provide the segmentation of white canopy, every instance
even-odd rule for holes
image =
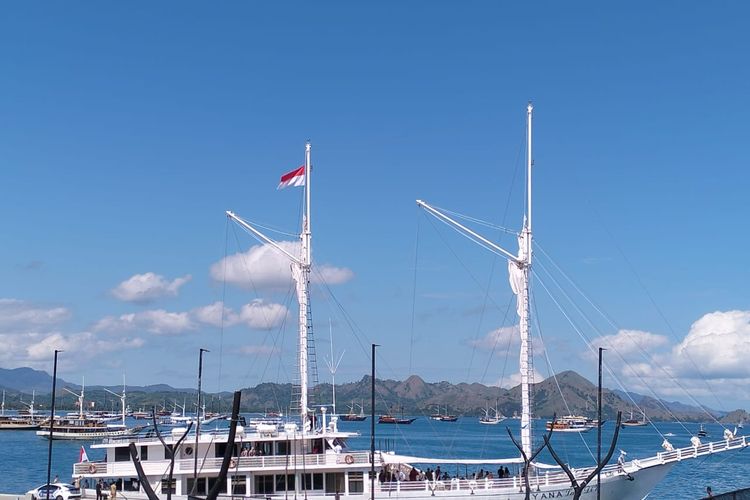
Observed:
[[[433,464],[457,464],[472,465],[495,464],[523,464],[522,457],[498,459],[472,459],[450,458],[430,458],[410,456],[398,455],[390,453],[382,453],[381,458],[382,462],[388,464],[401,464],[410,463]]]

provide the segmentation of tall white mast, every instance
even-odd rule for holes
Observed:
[[[226,212],[227,216],[239,224],[260,239],[285,255],[291,262],[291,268],[292,276],[296,284],[296,290],[299,307],[298,327],[299,333],[298,359],[300,383],[300,415],[303,431],[307,422],[308,410],[308,326],[309,278],[311,266],[311,201],[311,145],[307,141],[305,149],[305,212],[303,216],[302,228],[300,236],[301,244],[300,256],[294,256],[283,248],[276,242],[230,211]]]
[[[310,203],[311,191],[311,145],[307,141],[305,151],[305,213],[302,224],[301,241],[301,252],[300,261],[291,263],[292,275],[295,280],[299,306],[299,336],[298,361],[300,373],[300,416],[303,430],[307,421],[308,407],[308,327],[309,279],[311,259]]]
[[[530,296],[529,292],[531,257],[532,253],[531,249],[532,185],[531,181],[532,157],[532,119],[533,107],[530,102],[527,107],[527,187],[526,214],[521,236],[519,240],[519,256],[517,265],[522,274],[520,290],[517,291],[519,304],[518,311],[520,318],[519,324],[520,336],[520,365],[522,402],[521,425],[521,437],[522,447],[527,456],[531,455],[532,434],[531,415],[531,391],[532,365],[530,340]]]
[[[495,253],[507,258],[511,287],[517,296],[517,312],[519,316],[519,325],[521,346],[520,350],[521,400],[521,440],[522,448],[527,457],[531,455],[532,439],[531,416],[531,403],[532,359],[530,333],[530,295],[529,291],[531,256],[531,244],[532,234],[531,230],[532,210],[531,171],[533,162],[532,155],[532,115],[533,107],[530,102],[527,107],[527,176],[525,208],[523,227],[518,237],[518,251],[516,255],[501,247],[461,224],[438,209],[418,199],[417,204],[434,216],[452,226],[477,243]]]

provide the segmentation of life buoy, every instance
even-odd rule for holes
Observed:
[[[351,455],[349,454],[345,456],[345,463],[348,464],[353,464],[354,462],[354,457]]]
[[[92,474],[96,473],[97,468],[96,468],[95,464],[90,464],[88,468],[89,473]]]
[[[471,490],[475,490],[477,487],[478,486],[476,481],[475,480],[471,480],[469,483],[469,486]]]
[[[230,461],[229,466],[231,468],[236,468],[237,466],[237,460],[234,458],[233,457]]]

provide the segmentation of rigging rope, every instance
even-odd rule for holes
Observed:
[[[592,354],[597,353],[592,342],[575,323],[559,302],[554,296],[537,273],[534,273],[538,280],[558,309],[583,341]],[[620,379],[610,367],[608,363],[604,363],[604,367],[609,375],[613,378],[625,395],[635,407],[639,407]],[[595,330],[601,335],[596,328],[570,298],[555,280],[553,277],[550,277],[568,301],[572,303],[577,313],[581,315],[591,328]],[[647,389],[653,394],[658,404],[671,416],[687,431],[687,429],[665,405],[662,401],[637,373],[635,373],[644,384]],[[627,363],[618,350],[613,348],[614,353],[627,365]],[[664,438],[663,433],[649,420],[656,431]],[[547,272],[543,265],[540,267]]]
[[[413,267],[414,271],[413,275],[411,323],[410,333],[409,356],[409,374],[412,370],[412,362],[414,341],[415,325],[416,294],[418,270],[417,268],[419,255],[419,249],[420,223],[419,213],[417,212],[415,245],[414,254],[414,263]]]
[[[537,278],[537,280],[550,298],[557,307],[560,312],[565,318],[573,329],[583,341],[585,345],[592,354],[596,354],[596,350],[591,342],[585,334],[575,323],[572,318],[564,309],[560,303],[537,273],[535,271],[534,274]],[[627,392],[621,382],[605,362],[604,366],[608,372],[615,380],[634,405],[637,406],[631,395]],[[660,430],[654,426],[655,430],[663,437],[664,437]]]
[[[679,342],[675,331],[671,324],[664,313],[659,307],[635,268],[627,257],[611,231],[609,226],[602,222],[597,211],[592,211],[594,217],[608,236],[610,240],[622,258],[651,303],[654,308],[666,325],[673,341]],[[699,366],[694,361],[688,352],[685,352],[686,357],[698,374],[708,390],[717,402],[720,408],[724,408],[724,404],[720,399],[709,383],[707,379],[703,374]],[[710,414],[702,404],[698,404],[709,416],[709,418],[719,423],[712,414]]]
[[[242,252],[242,247],[236,230],[237,226],[233,224],[235,240],[243,267],[247,275],[249,283],[255,296],[261,296],[252,278],[246,252]],[[273,338],[273,342],[272,349],[275,349],[277,343],[280,337],[283,340],[282,332],[285,331],[286,319],[286,315],[284,315],[277,331],[278,335]],[[249,380],[250,371],[252,371],[259,356],[252,357],[245,374],[245,381]],[[266,364],[260,376],[261,381],[266,379],[266,374],[268,371],[272,356],[266,356]],[[288,311],[288,306],[291,302],[292,295],[291,286],[287,291],[285,302]],[[273,395],[278,407],[281,408],[281,403],[273,385],[272,387]],[[260,308],[266,325],[271,324],[265,310]],[[270,334],[271,330],[267,330],[262,341],[262,345],[266,344],[268,338]],[[279,371],[283,366],[283,360],[279,358]],[[223,309],[222,315],[225,313]],[[254,234],[253,236],[258,239]]]
[[[218,370],[217,393],[221,393],[221,384],[223,360],[223,350],[225,318],[226,290],[226,279],[227,263],[229,239],[229,230],[230,220],[228,216],[226,219],[225,231],[224,260],[222,279],[222,309],[220,319],[220,335],[219,358]]]
[[[612,319],[582,291],[580,287],[564,272],[537,242],[537,247],[550,261],[555,268],[584,300],[613,328],[617,331],[622,331],[637,348],[645,360],[649,362],[675,383],[709,418],[726,429],[702,404],[695,399],[689,391],[662,366],[658,363],[654,363],[650,354],[637,342],[633,339],[629,332],[618,327]],[[590,327],[601,336],[605,336],[588,319],[588,318],[576,304],[567,294],[557,280],[542,266],[545,271],[570,303],[576,308],[578,313],[586,320]],[[634,374],[652,394],[659,405],[681,424],[684,429],[688,430],[670,409],[664,404],[663,399],[659,397],[647,382],[637,371],[633,370]],[[617,377],[613,374],[615,379],[629,398],[635,407],[644,412],[631,397]],[[612,348],[624,364],[629,365],[622,355],[614,347]]]
[[[558,392],[569,416],[573,414],[558,381],[557,374],[553,368],[548,353],[547,349],[543,349],[545,362],[547,366],[547,368],[553,379]],[[539,321],[539,314],[535,314],[533,317],[537,327],[536,330],[540,340],[543,345],[544,341],[541,325]],[[577,435],[589,453],[593,460],[597,460],[581,432]],[[535,312],[536,310],[536,300],[533,301]]]

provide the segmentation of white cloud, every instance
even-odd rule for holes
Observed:
[[[212,279],[220,282],[226,279],[227,283],[246,289],[269,290],[287,289],[291,283],[291,278],[290,262],[287,256],[271,245],[264,244],[253,246],[245,252],[230,255],[211,265],[210,272]],[[314,265],[311,280],[315,282],[324,282],[331,285],[344,283],[352,279],[354,275],[350,269],[324,265]],[[282,241],[278,245],[287,252],[296,256],[300,254],[300,246],[298,242]]]
[[[191,280],[191,275],[187,275],[170,281],[163,276],[148,271],[147,273],[134,275],[121,283],[111,291],[112,295],[116,298],[123,301],[144,304],[150,303],[160,298],[168,296],[176,296],[182,286]]]
[[[72,334],[52,333],[25,347],[26,359],[32,362],[47,361],[52,358],[54,350],[58,349],[75,354],[77,361],[83,358],[90,359],[101,356],[103,353],[143,347],[144,343],[141,338],[102,338],[91,332],[83,332]]]
[[[117,352],[127,349],[134,349],[142,347],[144,343],[142,339],[135,337],[127,338],[123,337],[115,338],[103,337],[91,332],[64,333],[55,331],[43,333],[37,332],[29,332],[22,334],[0,334],[0,343],[4,346],[0,353],[0,365],[7,368],[26,367],[48,370],[50,360],[54,357],[54,350],[61,350],[71,354],[76,363],[84,362],[93,359],[100,359],[103,354],[110,352]]]
[[[592,345],[595,351],[600,347],[616,352],[622,359],[643,359],[644,354],[654,354],[659,349],[669,345],[669,339],[665,336],[637,330],[628,330],[624,329],[619,331],[614,335],[598,337],[592,341]],[[586,353],[589,358],[596,358],[598,355],[587,349]]]
[[[312,281],[318,283],[325,283],[330,285],[343,284],[353,279],[354,275],[353,271],[347,268],[341,268],[325,264],[313,268],[313,272]]]
[[[519,344],[520,342],[518,326],[507,326],[498,328],[489,332],[482,338],[470,340],[469,345],[483,349],[491,350]]]
[[[502,350],[514,346],[520,345],[520,335],[518,325],[508,326],[498,328],[487,333],[484,337],[477,339],[473,339],[468,342],[470,346],[485,350]],[[537,337],[532,338],[532,346],[534,354],[538,354],[544,352],[544,346],[541,340]]]
[[[637,330],[621,330],[615,335],[603,337],[592,342],[617,353],[605,356],[606,364],[622,383],[626,390],[654,396],[681,400],[694,405],[692,398],[709,398],[715,407],[717,399],[735,402],[749,398],[750,392],[746,389],[750,376],[750,367],[745,359],[745,354],[750,351],[750,311],[727,311],[718,311],[706,314],[694,322],[683,339],[674,344],[665,336]],[[586,352],[581,354],[589,362],[596,356]]]
[[[239,313],[234,312],[231,308],[226,307],[219,301],[207,306],[192,310],[192,314],[196,321],[217,327],[222,326],[222,313],[223,315],[223,326],[228,327],[243,324],[252,329],[259,330],[269,330],[275,328],[284,321],[289,312],[284,305],[273,303],[267,303],[260,299],[256,299],[242,307]]]
[[[212,304],[194,309],[191,313],[197,322],[217,327],[225,326],[227,327],[235,325],[239,319],[236,313],[233,312],[231,308],[224,307],[222,301],[217,301]]]
[[[41,369],[48,369],[55,350],[62,350],[73,353],[77,362],[95,358],[107,352],[140,347],[144,344],[140,338],[104,338],[92,332],[80,332],[68,333],[59,331],[58,327],[72,316],[70,311],[63,307],[45,307],[15,299],[0,299],[0,365],[9,368],[26,366]]]
[[[280,324],[286,317],[288,313],[287,309],[284,305],[266,303],[259,299],[243,306],[239,314],[239,320],[251,328],[261,330],[269,330],[274,328]]]
[[[58,325],[67,320],[71,317],[71,313],[67,308],[61,307],[44,307],[33,304],[29,302],[16,299],[0,299],[0,332],[22,331],[30,329],[34,329],[54,326]]]
[[[667,376],[682,379],[741,379],[750,377],[750,367],[745,358],[745,354],[750,351],[750,311],[734,311],[715,311],[705,315],[693,323],[687,335],[676,344],[670,346],[669,339],[664,336],[636,330],[621,330],[617,335],[602,337],[593,343],[617,352],[619,356],[608,356],[608,363],[619,368],[626,377],[637,377],[654,379]],[[623,367],[623,359],[628,365]]]
[[[120,315],[119,317],[112,316],[108,316],[100,320],[93,327],[94,332],[121,332],[141,330],[157,335],[177,335],[195,329],[196,325],[192,320],[189,313],[185,312],[180,313],[167,311],[160,309]]]
[[[674,347],[670,357],[674,372],[683,377],[693,378],[702,377],[718,379],[750,378],[750,365],[747,361],[747,354],[750,350],[750,311],[731,310],[733,311],[717,311],[705,315],[692,324],[690,330],[684,339]]]

